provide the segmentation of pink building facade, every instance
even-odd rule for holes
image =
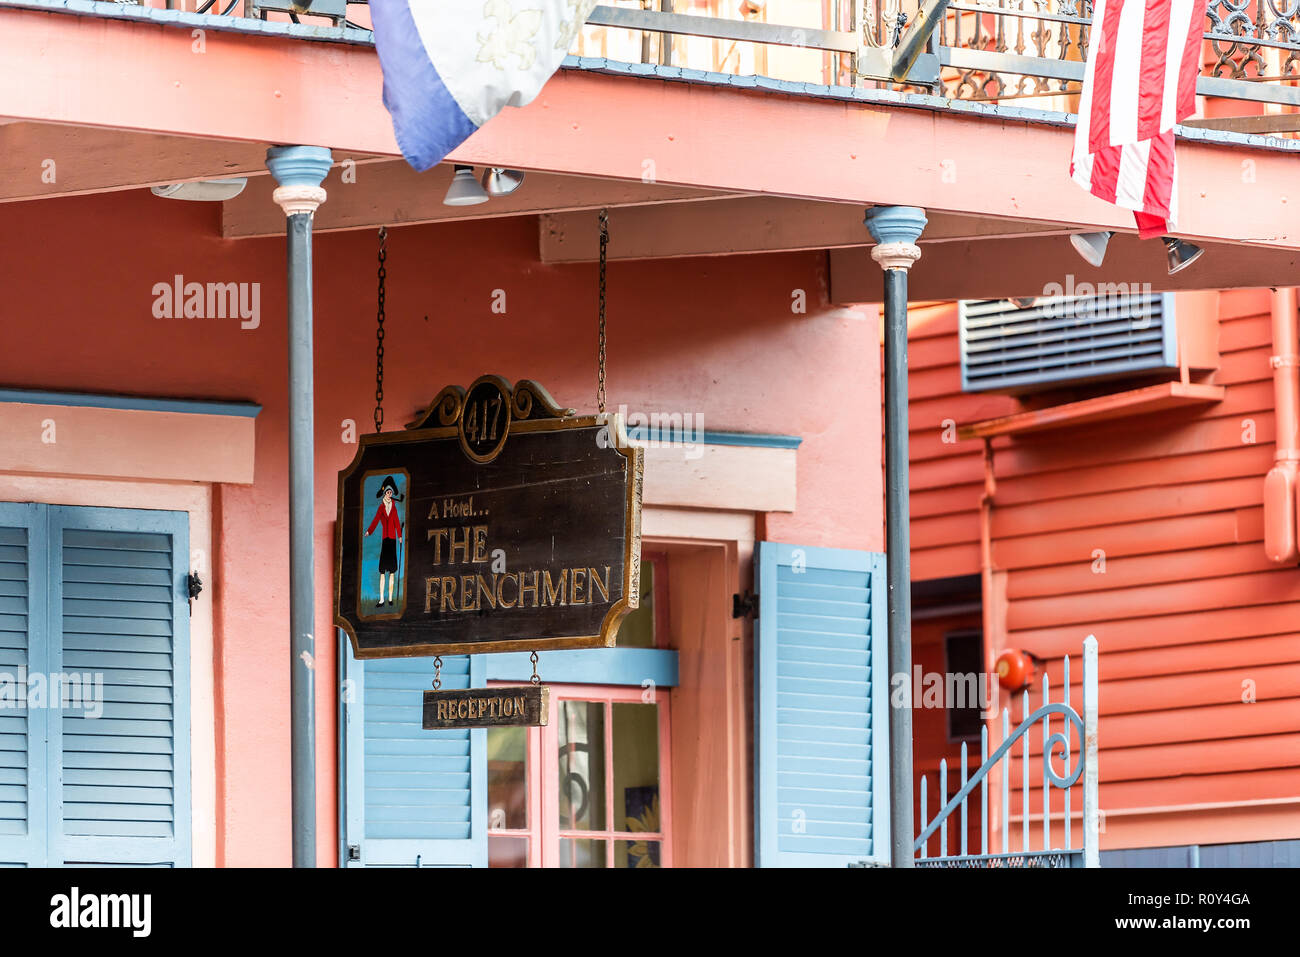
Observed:
[[[1287,183],[1294,164],[1294,139],[1187,128],[1179,146],[1184,235],[1207,250],[1198,269],[1167,276],[1159,247],[1138,241],[1124,215],[1067,183],[1069,97],[998,106],[855,78],[841,17],[786,4],[826,46],[814,52],[780,38],[727,51],[709,34],[654,41],[649,71],[616,63],[637,31],[588,27],[581,52],[528,108],[507,110],[451,156],[454,163],[527,172],[518,191],[468,208],[444,205],[451,165],[416,175],[400,161],[381,97],[378,64],[366,30],[95,3],[75,16],[32,2],[0,4],[0,225],[0,533],[11,584],[3,594],[4,666],[106,674],[103,721],[61,710],[0,719],[0,859],[54,865],[74,862],[281,866],[291,863],[290,670],[305,667],[314,679],[315,854],[318,865],[488,863],[504,866],[745,866],[768,863],[888,862],[883,698],[885,486],[882,476],[881,264],[862,216],[866,207],[919,207],[929,217],[909,279],[914,302],[1033,296],[1081,268],[1065,237],[1076,231],[1118,230],[1092,282],[1152,281],[1167,290],[1250,288],[1278,283],[1300,248]],[[609,209],[607,400],[646,440],[643,605],[617,650],[543,658],[542,677],[556,688],[553,723],[520,733],[471,732],[432,747],[406,709],[433,677],[427,659],[357,663],[333,626],[336,480],[374,420],[378,227],[387,227],[382,400],[387,430],[403,428],[444,387],[491,373],[543,383],[563,406],[593,410],[597,383],[597,210]],[[285,212],[275,202],[265,151],[281,144],[323,146],[333,151],[314,225],[314,630],[311,654],[294,656],[289,645],[289,413]],[[755,634],[781,620],[797,631],[847,621],[845,644],[772,659],[795,698],[767,699]],[[784,763],[799,738],[762,740],[800,694],[835,698],[827,728],[852,728],[799,766]],[[526,679],[517,655],[467,658],[450,670],[469,683]],[[181,202],[149,188],[243,178],[247,186],[222,202]],[[1247,102],[1262,118],[1293,109],[1285,96]],[[1211,117],[1234,91],[1214,86],[1203,102]],[[787,571],[808,566],[815,580],[789,591]],[[786,827],[808,802],[813,833]],[[1125,847],[1171,841],[1132,833]],[[748,82],[762,70],[790,79]]]

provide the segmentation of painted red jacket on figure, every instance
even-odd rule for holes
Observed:
[[[381,503],[367,531],[367,535],[371,534],[381,522],[383,528],[382,537],[396,539],[401,536],[401,526],[396,505],[392,507],[390,511],[386,513],[383,504]]]

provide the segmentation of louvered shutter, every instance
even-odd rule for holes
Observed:
[[[861,863],[888,863],[888,679],[886,658],[884,556],[876,553],[759,543],[754,564],[760,611],[755,625],[756,861],[757,866],[835,867]]]
[[[959,338],[963,392],[1000,391],[1016,394],[1062,385],[1177,368],[1177,331],[1173,294],[1134,290],[1120,284],[1122,291],[1094,296],[1045,298],[1024,309],[1009,300],[960,301],[959,306]]]
[[[35,505],[0,503],[0,866],[43,866],[46,861],[46,778],[45,725],[48,709],[25,707],[27,675],[45,672],[47,550],[44,507]]]
[[[189,549],[187,516],[181,513],[110,509],[51,508],[52,626],[60,640],[51,642],[50,672],[72,675],[80,683],[102,681],[102,703],[86,705],[99,691],[52,713],[49,753],[59,763],[51,824],[51,864],[190,865],[191,857],[189,729],[189,644],[186,582]]]
[[[345,792],[342,861],[349,866],[487,866],[486,805],[486,729],[426,731],[422,728],[423,692],[432,686],[433,658],[354,659],[346,636],[340,634],[346,683],[343,696]],[[482,687],[486,678],[483,656],[444,657],[441,673],[443,689]]]

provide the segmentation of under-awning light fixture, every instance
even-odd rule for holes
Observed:
[[[1019,298],[1013,297],[1006,300],[1017,308],[1022,309],[1030,309],[1039,303],[1039,297],[1027,297]]]
[[[1113,235],[1113,231],[1101,231],[1103,232],[1075,233],[1069,236],[1070,241],[1076,252],[1087,262],[1095,268],[1099,268],[1103,262],[1109,240]]]
[[[504,196],[514,192],[523,183],[525,175],[522,171],[493,167],[486,169],[482,177],[482,187],[490,197]]]
[[[1195,244],[1168,236],[1161,238],[1165,247],[1169,274],[1173,275],[1188,267],[1204,254],[1204,250]]]
[[[455,165],[453,178],[443,201],[443,205],[454,206],[466,206],[480,204],[488,201],[489,195],[474,177],[473,167],[468,165]]]
[[[236,178],[179,183],[152,187],[151,191],[155,196],[179,200],[205,202],[219,202],[234,198],[242,192],[246,185],[247,178]]]

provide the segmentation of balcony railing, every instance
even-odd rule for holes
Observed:
[[[930,93],[956,100],[1013,101],[1019,106],[1071,113],[1076,107],[1087,53],[1092,0],[952,0],[902,84],[889,79],[893,50],[906,25],[916,20],[921,0],[619,0],[596,7],[574,51],[578,56],[735,76],[763,76],[783,81],[831,87],[868,86]],[[1300,107],[1300,0],[1211,0],[1205,22],[1204,65],[1197,90],[1201,95]],[[371,43],[367,3],[344,0],[310,0],[309,13],[295,13],[288,0],[146,0],[142,3],[99,3],[92,0],[0,0],[0,6],[42,7],[92,15],[189,20],[197,13],[229,23],[259,20],[258,31],[353,43]]]

